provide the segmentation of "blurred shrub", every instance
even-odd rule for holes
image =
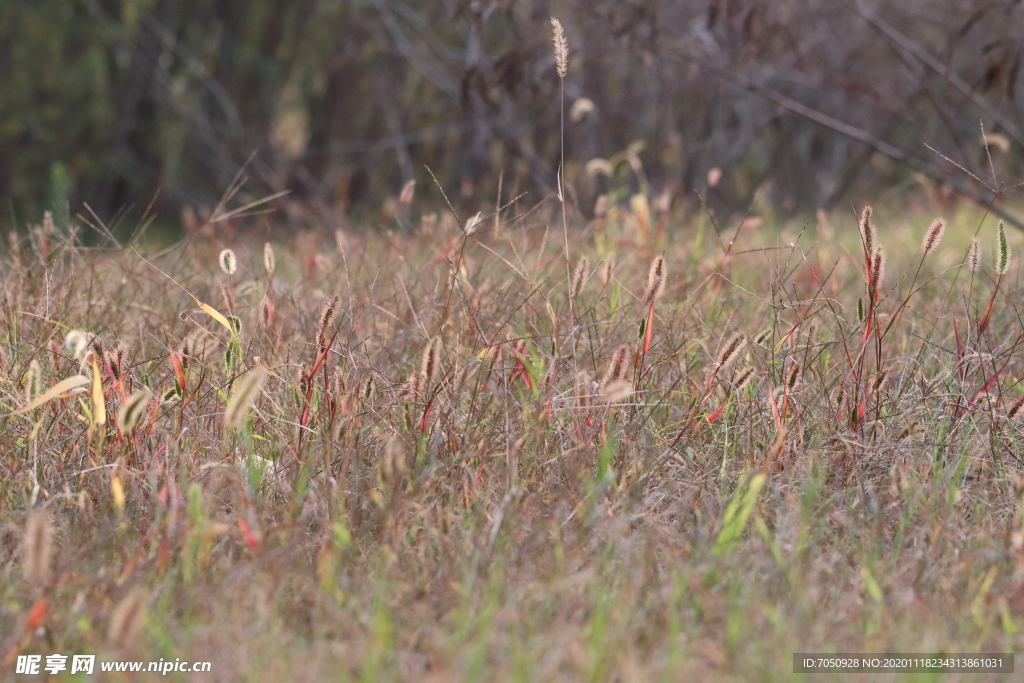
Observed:
[[[784,211],[828,205],[915,180],[914,171],[940,178],[954,169],[924,146],[928,143],[986,179],[991,177],[978,123],[984,119],[997,169],[1006,179],[1020,173],[1022,11],[1014,0],[999,0],[968,6],[957,0],[909,0],[900,3],[812,0],[766,2],[755,0],[568,0],[550,5],[538,0],[97,0],[5,0],[0,9],[0,195],[12,201],[19,222],[84,201],[107,215],[130,203],[146,205],[157,192],[168,205],[213,203],[248,159],[246,188],[256,196],[286,189],[313,209],[379,202],[429,165],[448,190],[466,202],[492,202],[500,172],[506,196],[529,189],[533,201],[552,189],[559,156],[558,87],[550,47],[549,15],[559,15],[569,34],[567,174],[582,212],[590,213],[596,196],[623,182],[671,189],[681,198],[706,189],[709,172],[720,180],[709,193],[712,204],[741,207],[756,195]],[[585,163],[641,147],[631,175],[587,174]]]

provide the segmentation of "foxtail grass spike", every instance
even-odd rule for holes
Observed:
[[[556,69],[560,79],[564,79],[567,73],[568,59],[568,46],[567,41],[563,27],[558,19],[552,17],[551,22],[553,34],[553,49],[556,61]]]
[[[945,227],[943,220],[941,218],[935,220],[931,225],[926,233],[921,246],[922,252],[926,255],[932,252],[938,245],[941,240]]]

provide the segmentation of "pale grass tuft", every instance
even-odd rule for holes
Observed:
[[[361,385],[359,392],[359,397],[360,401],[368,405],[372,404],[376,393],[376,384],[373,376],[371,375]]]
[[[722,176],[722,172],[721,168],[717,167],[712,167],[707,174],[707,182],[708,186],[713,188],[717,186]]]
[[[264,245],[263,259],[265,270],[268,275],[273,275],[276,268],[276,258],[274,250],[272,246],[268,241]]]
[[[273,302],[268,293],[263,299],[260,306],[258,318],[261,326],[268,329],[273,329],[276,317],[276,312]]]
[[[118,409],[117,418],[117,424],[120,430],[126,434],[131,432],[143,414],[152,396],[151,392],[148,389],[144,388],[135,392],[125,400]]]
[[[583,119],[583,117],[594,112],[596,108],[594,102],[590,99],[586,97],[580,97],[574,101],[570,109],[570,120],[577,123]]]
[[[22,563],[23,575],[28,582],[38,586],[46,585],[51,577],[53,527],[48,513],[43,510],[34,510],[28,518],[22,542]]]
[[[418,400],[423,389],[423,382],[422,375],[415,370],[410,376],[408,381],[405,395],[405,399],[409,402],[415,402]]]
[[[399,201],[402,205],[409,205],[413,200],[416,182],[415,180],[409,180],[404,184],[400,194]]]
[[[623,379],[619,379],[611,382],[602,389],[601,396],[602,402],[606,404],[621,403],[627,400],[632,396],[633,390],[633,385],[628,381]]]
[[[662,255],[658,255],[653,259],[649,270],[648,281],[644,296],[644,305],[652,305],[662,295],[665,285],[665,260]]]
[[[755,369],[748,367],[737,375],[737,376],[733,381],[734,391],[740,393],[748,386],[755,376]]]
[[[740,354],[746,344],[746,338],[741,334],[737,333],[730,337],[727,341],[721,348],[715,360],[717,370],[723,370],[731,365]]]
[[[380,461],[381,475],[382,481],[396,490],[407,467],[405,445],[401,437],[396,434],[390,437],[385,446],[383,456]]]
[[[606,286],[611,282],[615,265],[615,257],[614,252],[610,252],[605,259],[599,274],[601,285]]]
[[[589,266],[589,261],[585,255],[578,260],[572,276],[570,287],[570,298],[576,299],[580,293],[584,284]]]
[[[871,255],[874,253],[876,242],[876,231],[874,226],[871,222],[873,210],[871,206],[865,206],[860,217],[859,226],[863,246],[866,254]]]
[[[615,381],[624,379],[628,373],[629,353],[629,349],[625,346],[620,346],[615,351],[610,361],[605,375],[601,383],[602,389]]]
[[[584,370],[577,372],[575,392],[576,402],[577,407],[585,408],[591,405],[593,396],[593,382],[589,373]]]
[[[25,380],[25,388],[26,402],[30,404],[33,400],[42,393],[42,372],[41,367],[36,359],[32,359],[29,364]]]
[[[935,220],[931,225],[926,233],[921,245],[922,253],[926,255],[932,252],[938,245],[942,237],[945,227],[943,220],[941,218]]]
[[[143,623],[145,617],[148,592],[139,587],[135,587],[118,603],[113,612],[108,629],[107,641],[110,646],[120,648],[131,646]]]
[[[567,41],[563,27],[558,19],[551,17],[551,22],[553,33],[553,45],[556,62],[556,67],[558,75],[562,80],[566,76],[568,61],[568,48]]]
[[[234,391],[228,401],[224,415],[224,427],[225,431],[237,428],[241,423],[250,406],[259,394],[267,377],[268,373],[264,366],[259,365],[249,371],[237,381]]]
[[[65,346],[70,356],[75,360],[80,362],[84,359],[87,352],[92,341],[92,337],[87,333],[81,330],[73,329],[68,332],[65,339]]]
[[[883,250],[879,247],[875,252],[872,260],[870,284],[871,292],[877,294],[878,289],[884,277],[885,263],[885,256]]]
[[[229,249],[224,249],[219,256],[219,264],[222,271],[229,275],[233,275],[237,270],[237,258],[233,250]]]
[[[966,261],[968,267],[971,272],[975,272],[980,266],[982,260],[980,242],[977,237],[973,237],[971,242]]]
[[[421,360],[420,374],[422,378],[424,387],[430,384],[434,378],[439,367],[441,342],[440,338],[435,335],[428,343],[424,349]]]

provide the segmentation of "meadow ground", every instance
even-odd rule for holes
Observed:
[[[3,257],[0,363],[0,678],[11,681],[18,654],[95,653],[102,659],[211,661],[211,674],[172,674],[162,680],[229,681],[413,680],[550,681],[999,680],[999,676],[793,674],[793,652],[1011,652],[1020,646],[1024,621],[1024,509],[1020,509],[1022,336],[1019,235],[1012,232],[1001,256],[996,220],[968,211],[949,216],[944,236],[922,254],[931,211],[879,210],[862,230],[853,210],[781,229],[770,221],[715,226],[704,216],[667,218],[639,199],[563,236],[557,199],[529,210],[514,206],[471,227],[444,216],[403,231],[349,229],[279,242],[239,241],[227,255],[215,239],[199,235],[161,251],[105,241],[88,249],[63,230],[40,226],[12,242]]]

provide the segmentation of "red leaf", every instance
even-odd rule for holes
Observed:
[[[242,515],[238,514],[237,519],[238,525],[247,545],[251,549],[257,549],[259,546],[259,539],[254,535],[250,526]]]
[[[37,627],[41,625],[45,617],[47,609],[47,602],[45,597],[39,597],[29,610],[26,625],[26,632],[34,631]]]

